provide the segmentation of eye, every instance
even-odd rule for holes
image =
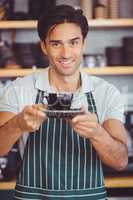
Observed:
[[[52,42],[51,45],[56,48],[59,48],[61,44],[58,42]]]
[[[80,42],[76,40],[72,40],[74,41],[71,41],[71,46],[73,46],[73,47],[78,45],[79,43]]]

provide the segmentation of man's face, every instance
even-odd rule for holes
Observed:
[[[61,75],[66,76],[70,76],[74,74],[79,68],[81,59],[83,52],[83,38],[80,27],[73,23],[65,23],[57,25],[50,30],[47,37],[45,42],[42,42],[42,48],[45,53],[48,56],[50,64],[56,71],[58,73]]]

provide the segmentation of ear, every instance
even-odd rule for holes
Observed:
[[[46,46],[44,41],[40,41],[40,45],[42,50],[45,55],[47,55],[47,53]]]
[[[84,39],[83,44],[83,50],[84,54],[86,50],[86,46],[87,44],[86,39]]]

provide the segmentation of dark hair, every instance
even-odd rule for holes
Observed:
[[[37,28],[39,36],[41,40],[45,40],[47,36],[49,29],[54,25],[61,24],[65,22],[72,23],[74,23],[78,25],[81,29],[82,35],[84,40],[88,32],[89,28],[88,23],[86,18],[83,14],[82,10],[80,9],[76,9],[68,5],[60,5],[58,6],[54,6],[54,7],[43,14],[38,21],[38,25]]]

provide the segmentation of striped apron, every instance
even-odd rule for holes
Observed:
[[[60,199],[73,200],[77,199],[80,200],[95,200],[106,199],[106,191],[104,185],[103,173],[102,168],[102,164],[95,150],[89,140],[85,138],[81,137],[74,131],[66,120],[53,118],[49,118],[48,120],[41,125],[39,130],[29,134],[24,154],[23,164],[20,172],[16,186],[15,192],[14,199],[29,200],[62,200]],[[92,93],[88,92],[87,94],[86,92],[88,104],[88,110],[97,114],[95,102]],[[43,92],[39,91],[36,99],[36,103],[41,103],[42,101]]]

